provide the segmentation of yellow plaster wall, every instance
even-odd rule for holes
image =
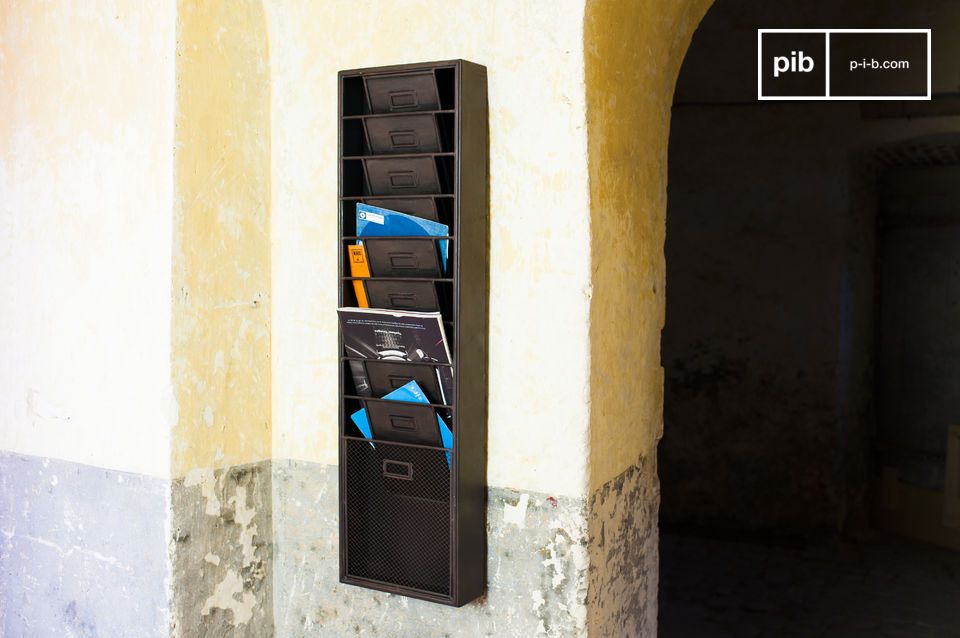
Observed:
[[[0,4],[0,449],[162,477],[170,476],[169,435],[174,412],[170,376],[170,293],[175,9],[170,3],[127,0],[3,0]]]
[[[179,417],[173,431],[172,464],[175,478],[195,469],[222,467],[269,458],[271,446],[270,283],[270,97],[268,43],[263,6],[257,1],[215,2],[180,0],[177,4],[177,97],[175,122],[172,365]]]
[[[273,94],[274,413],[274,457],[337,464],[337,331],[336,314],[337,236],[337,70],[369,66],[462,58],[487,66],[490,114],[490,311],[488,483],[564,495],[585,495],[588,410],[587,325],[590,291],[589,228],[583,64],[583,0],[486,0],[346,1],[268,0]]]
[[[590,214],[593,293],[590,310],[590,461],[589,482],[591,493],[642,458],[653,454],[662,431],[663,371],[660,362],[660,331],[664,324],[665,263],[664,254],[668,139],[672,98],[678,72],[693,32],[713,0],[664,0],[641,2],[626,0],[590,0],[585,4],[584,37],[588,130]]]
[[[4,314],[9,361],[31,326],[46,326],[50,370],[28,370],[20,389],[3,398],[4,422],[42,424],[38,431],[6,427],[9,448],[164,474],[167,425],[173,421],[173,474],[269,458],[273,443],[277,456],[335,463],[335,212],[336,70],[349,67],[463,57],[489,66],[491,121],[491,282],[490,483],[578,495],[584,491],[589,438],[590,485],[595,488],[652,450],[663,424],[659,334],[663,321],[663,246],[667,141],[671,95],[683,53],[709,0],[639,3],[617,0],[581,2],[380,1],[311,3],[301,0],[225,3],[179,0],[176,11],[134,9],[134,2],[3,4],[3,46],[19,53],[0,59],[4,196],[0,237],[16,238],[4,254],[7,300],[37,289],[51,302],[41,318],[11,305]],[[175,121],[172,311],[149,294],[123,290],[168,290],[149,283],[170,273],[170,257],[154,258],[169,227],[162,214],[171,197],[168,144],[171,119]],[[48,218],[40,262],[25,265],[18,251],[33,222]],[[112,286],[90,290],[69,275],[88,271],[97,262]],[[168,36],[176,19],[176,113],[170,118],[172,100]],[[275,321],[279,357],[271,363],[271,287],[283,296]],[[78,428],[104,419],[97,409],[112,392],[116,427]],[[65,366],[53,351],[76,353],[67,361],[120,361],[109,369]],[[81,246],[102,259],[79,266],[66,259]],[[170,368],[148,362],[170,360],[175,409],[163,380]],[[171,322],[172,341],[153,339],[158,323]],[[102,215],[103,228],[82,215],[88,209]],[[143,383],[144,364],[159,381]],[[47,360],[22,356],[29,367]],[[271,404],[279,426],[271,432]],[[268,28],[276,43],[270,59]],[[551,321],[535,321],[547,308]],[[271,273],[271,232],[276,259]],[[589,191],[584,179],[589,152]]]

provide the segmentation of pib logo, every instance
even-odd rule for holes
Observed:
[[[900,99],[931,99],[931,29],[804,29],[798,30],[776,29],[758,29],[758,100],[855,99],[893,100]]]
[[[824,33],[771,32],[760,32],[759,66],[759,97],[811,97],[824,95],[826,78],[825,62],[826,46]]]
[[[789,56],[775,56],[773,60],[773,72],[774,78],[779,77],[781,73],[792,72],[809,73],[814,70],[815,64],[813,57],[808,56],[802,51],[791,51]]]

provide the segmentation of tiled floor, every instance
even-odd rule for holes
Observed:
[[[660,638],[703,638],[707,637],[836,638],[960,638],[960,553],[886,536],[878,536],[856,545],[827,542],[788,547],[663,535],[661,541]]]

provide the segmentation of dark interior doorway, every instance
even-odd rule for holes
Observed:
[[[660,624],[662,636],[960,636],[960,504],[960,459],[960,329],[960,54],[960,4],[944,0],[910,2],[718,0],[697,30],[678,81],[671,123],[667,226],[667,316],[661,344],[665,379],[664,432],[658,459],[662,487]],[[756,28],[767,28],[933,28],[933,103],[756,102]]]

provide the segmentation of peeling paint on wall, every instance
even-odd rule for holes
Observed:
[[[273,636],[272,562],[273,558],[272,529],[273,525],[270,462],[262,462],[218,470],[191,472],[186,478],[173,480],[171,504],[173,515],[170,550],[172,558],[173,593],[173,633],[177,636],[220,635],[243,636]]]
[[[241,577],[233,569],[228,569],[226,574],[220,582],[216,584],[213,594],[207,598],[201,609],[201,616],[205,617],[209,615],[214,608],[232,612],[232,617],[228,622],[235,627],[244,626],[248,624],[253,616],[253,611],[257,601],[253,593],[244,590],[244,583]]]
[[[665,265],[664,254],[668,139],[673,90],[682,61],[694,31],[713,0],[638,3],[630,0],[587,0],[584,21],[584,40],[588,130],[592,288],[589,334],[590,364],[589,486],[591,502],[589,625],[591,633],[602,636],[654,636],[656,632],[657,561],[656,540],[657,483],[655,469],[645,468],[643,459],[655,459],[657,442],[663,431],[663,369],[660,364],[660,333],[665,322]]]
[[[488,593],[484,598],[458,609],[339,583],[337,467],[298,461],[275,461],[273,481],[275,513],[275,580],[274,599],[277,636],[335,636],[360,635],[407,638],[413,635],[461,637],[545,636],[550,637],[585,636],[588,557],[584,500],[492,487],[488,497]]]
[[[177,87],[173,272],[172,373],[179,417],[173,429],[172,464],[172,601],[175,636],[222,635],[273,636],[271,578],[272,522],[269,459],[271,453],[270,270],[270,105],[269,54],[263,5],[256,0],[227,4],[177,1]]]
[[[588,603],[591,637],[657,636],[657,599],[659,563],[659,538],[657,515],[660,497],[655,463],[653,459],[641,459],[636,463],[593,493],[589,503],[590,571]]]

